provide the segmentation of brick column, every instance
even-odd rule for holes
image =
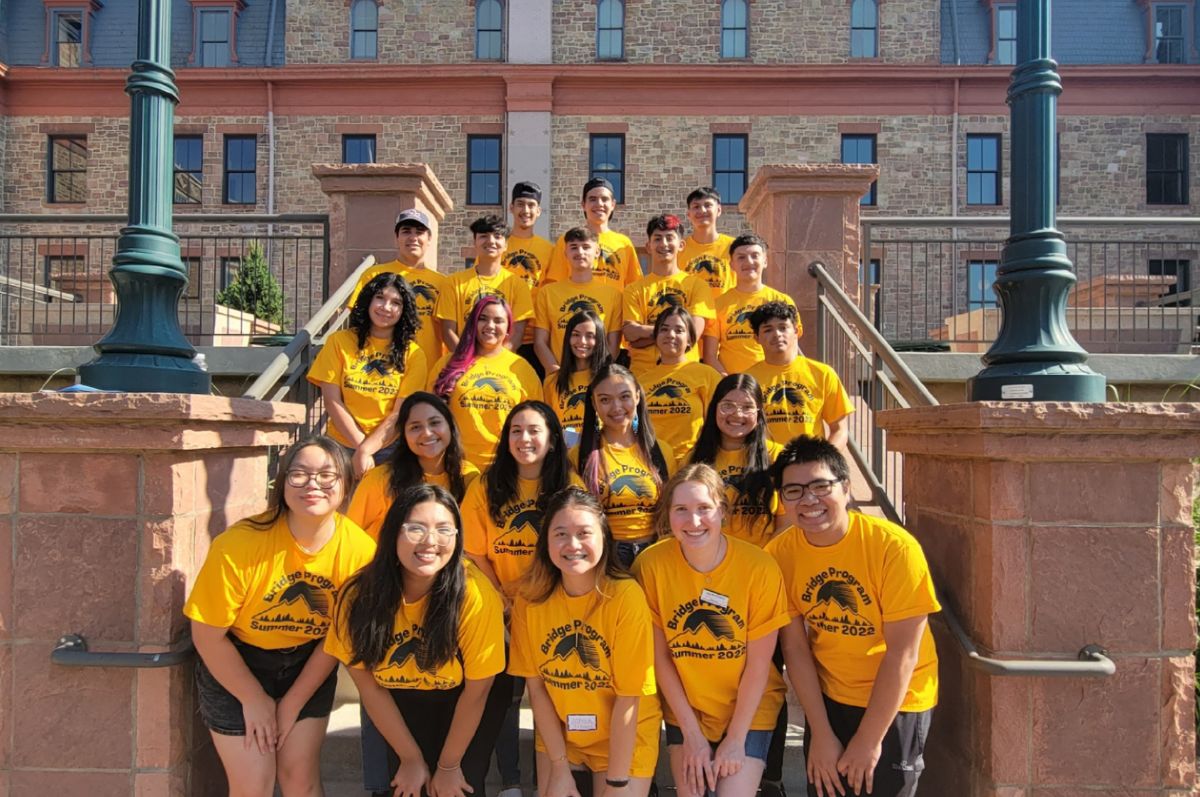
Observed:
[[[756,172],[738,207],[754,231],[766,240],[769,248],[766,282],[794,297],[806,330],[816,330],[816,284],[806,271],[811,260],[820,259],[851,297],[858,297],[858,268],[860,248],[859,201],[879,174],[878,165],[816,164],[765,165]]]
[[[428,215],[432,224],[431,267],[436,267],[438,225],[453,206],[452,200],[430,167],[424,164],[314,164],[311,169],[322,190],[329,198],[330,228],[330,269],[329,282],[331,290],[342,283],[365,256],[373,254],[380,263],[395,259],[395,220],[400,211],[412,208],[420,209]]]
[[[265,507],[268,446],[287,444],[292,428],[304,418],[302,406],[197,395],[149,394],[0,394],[0,795],[66,795],[159,797],[224,793],[224,775],[193,707],[192,664],[158,669],[79,668],[51,664],[51,652],[60,634],[81,633],[92,650],[158,652],[173,648],[186,634],[183,601],[214,535],[232,522]]]
[[[1191,795],[1196,781],[1193,686],[1195,641],[1194,544],[1191,520],[1195,457],[1200,446],[1200,408],[1187,404],[979,403],[887,411],[878,416],[892,450],[904,453],[904,498],[908,528],[921,540],[940,587],[981,649],[999,657],[1075,657],[1086,644],[1106,647],[1118,670],[1109,678],[992,677],[970,667],[953,637],[938,634],[942,693],[930,739],[926,793],[984,797],[1033,797],[1043,795]]]

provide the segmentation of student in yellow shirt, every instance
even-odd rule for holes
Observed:
[[[648,247],[651,259],[650,273],[625,289],[623,305],[623,333],[630,352],[630,370],[639,376],[655,364],[656,356],[653,323],[663,308],[671,304],[680,304],[688,308],[693,317],[696,340],[701,338],[706,323],[714,318],[711,291],[706,282],[681,270],[677,263],[682,240],[682,225],[678,217],[670,215],[652,217],[647,226]],[[699,362],[699,354],[693,349],[688,355],[688,361]]]
[[[522,278],[503,268],[502,261],[507,243],[508,227],[500,216],[490,215],[475,220],[469,227],[474,237],[475,253],[474,267],[465,269],[451,276],[440,296],[436,315],[441,323],[442,337],[447,349],[453,351],[457,346],[471,312],[481,298],[491,296],[503,299],[512,310],[512,330],[504,345],[514,350],[520,346],[527,322],[533,318],[533,307],[530,291]]]
[[[466,321],[465,331],[454,352],[443,357],[431,370],[431,391],[446,400],[458,426],[469,458],[479,469],[485,469],[494,459],[499,429],[511,409],[522,401],[539,396],[542,389],[531,366],[505,346],[514,328],[508,305],[500,297],[485,294],[475,305]]]
[[[345,580],[374,557],[375,544],[353,523],[336,513],[351,479],[350,463],[341,446],[327,437],[315,437],[301,441],[283,453],[266,512],[238,522],[214,539],[182,612],[190,619],[192,638],[198,654],[196,678],[200,715],[211,734],[233,794],[271,794],[277,781],[284,795],[319,793],[321,786],[319,758],[336,686],[336,662],[321,650],[321,642],[330,627],[333,603]]]
[[[677,466],[686,462],[700,433],[706,411],[720,377],[712,368],[701,363],[687,361],[687,352],[694,347],[696,339],[691,313],[681,305],[672,305],[663,310],[655,320],[654,331],[659,363],[642,373],[639,380],[647,397],[647,409],[658,437],[670,444],[674,452]]]
[[[615,286],[603,284],[594,279],[593,272],[598,252],[595,233],[585,227],[578,227],[567,231],[563,236],[571,269],[569,280],[549,284],[539,289],[534,302],[534,347],[546,374],[552,374],[558,370],[563,356],[562,335],[569,319],[575,314],[583,310],[591,311],[599,317],[611,331],[608,336],[608,348],[615,351],[619,347],[620,339],[622,291]]]
[[[465,457],[458,427],[445,401],[432,393],[418,391],[406,398],[399,408],[397,426],[402,437],[388,462],[368,472],[355,490],[346,514],[373,538],[378,538],[379,530],[392,503],[405,489],[421,484],[433,484],[449,491],[456,500],[462,500],[468,486],[480,473]]]
[[[522,181],[513,185],[509,209],[512,217],[512,228],[508,238],[502,264],[505,269],[522,279],[526,284],[534,298],[544,270],[548,267],[553,247],[552,243],[534,232],[534,226],[541,214],[541,188],[534,182]],[[546,375],[534,350],[533,325],[531,321],[526,326],[518,353],[527,360],[541,379]]]
[[[611,361],[610,349],[606,341],[605,327],[599,315],[591,310],[582,310],[572,315],[563,331],[562,350],[566,353],[562,367],[546,378],[543,388],[545,402],[552,407],[562,426],[569,446],[574,446],[577,442],[585,410],[587,391],[597,372]]]
[[[752,797],[758,789],[776,719],[786,696],[786,686],[771,660],[779,629],[789,623],[781,573],[769,555],[753,545],[721,533],[725,506],[723,482],[709,465],[694,464],[683,467],[665,487],[654,525],[665,538],[650,548],[634,563],[633,572],[645,590],[655,629],[655,673],[664,704],[667,742],[673,780],[681,797],[702,797],[708,790],[727,797]]]
[[[692,234],[685,239],[679,260],[681,268],[688,273],[701,278],[710,286],[715,301],[734,285],[734,277],[730,267],[729,247],[734,237],[717,232],[716,224],[722,213],[721,196],[715,188],[707,186],[693,190],[686,198],[687,217],[692,227]]]
[[[652,517],[663,484],[672,472],[675,459],[670,444],[657,440],[646,408],[645,395],[633,374],[622,366],[610,363],[600,369],[589,386],[585,401],[585,409],[575,461],[586,488],[600,501],[616,541],[615,554],[627,567],[640,552],[654,541]]]
[[[616,205],[614,186],[607,180],[599,177],[588,180],[581,195],[586,226],[597,235],[600,250],[596,270],[596,277],[601,283],[613,285],[621,289],[638,279],[642,274],[637,252],[628,236],[614,231],[609,227]],[[570,274],[566,256],[566,243],[561,236],[556,243],[549,266],[543,275],[542,284],[566,280]]]
[[[798,315],[795,306],[781,302],[768,302],[755,310],[749,318],[756,338],[764,351],[764,361],[745,371],[755,378],[763,390],[768,430],[773,440],[782,445],[799,435],[823,437],[844,448],[848,439],[848,416],[855,409],[835,371],[827,365],[798,354]]]
[[[336,607],[333,626],[324,646],[328,654],[347,665],[365,709],[389,746],[385,776],[394,773],[386,790],[402,796],[484,794],[484,782],[494,741],[511,695],[511,678],[503,672],[505,665],[502,601],[484,577],[462,560],[462,525],[456,501],[445,490],[433,485],[419,485],[402,494],[382,525],[376,557],[345,585]]]
[[[397,259],[369,267],[361,277],[348,302],[347,308],[353,308],[361,291],[373,278],[382,273],[397,273],[406,280],[414,294],[419,319],[416,338],[418,348],[426,354],[427,362],[433,363],[442,353],[441,331],[439,323],[434,316],[439,297],[447,277],[436,270],[436,265],[428,262],[436,258],[436,249],[432,244],[431,222],[425,213],[416,209],[408,209],[398,214],[394,230],[397,252]]]
[[[750,320],[753,311],[767,302],[781,302],[795,307],[791,297],[763,283],[763,272],[766,267],[766,242],[757,235],[747,234],[734,239],[730,245],[730,256],[737,283],[716,301],[715,323],[705,327],[703,360],[723,374],[744,372],[764,359],[763,347],[756,340]],[[795,322],[797,339],[803,334],[798,315]]]
[[[661,712],[655,693],[654,652],[650,613],[643,592],[616,559],[612,536],[596,498],[582,489],[571,487],[550,497],[534,558],[513,614],[510,674],[527,678],[536,731],[539,795],[578,795],[572,771],[591,774],[592,794],[647,797],[657,761]]]
[[[791,621],[781,632],[787,675],[803,707],[806,720],[804,745],[810,794],[868,793],[882,797],[913,797],[924,765],[923,753],[938,692],[938,662],[927,616],[941,610],[920,543],[899,525],[850,511],[850,471],[845,457],[830,442],[803,436],[789,443],[776,460],[772,475],[792,526],[766,546],[781,566]]]

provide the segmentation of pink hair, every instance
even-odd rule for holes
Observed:
[[[473,364],[477,357],[477,328],[478,320],[485,308],[498,303],[505,311],[507,318],[507,335],[511,336],[513,323],[511,311],[503,298],[493,294],[487,294],[480,297],[468,315],[457,346],[434,384],[433,392],[447,401],[456,383]]]

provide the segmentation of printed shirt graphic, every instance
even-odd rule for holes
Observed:
[[[505,253],[502,259],[502,267],[522,280],[530,290],[531,297],[536,298],[537,287],[541,282],[541,275],[549,263],[553,245],[546,239],[536,235],[526,238],[519,238],[509,235]],[[523,344],[532,344],[533,340],[532,322],[525,327]]]
[[[680,267],[686,272],[702,279],[709,285],[715,300],[736,285],[736,277],[730,265],[729,247],[735,238],[724,234],[718,234],[717,240],[708,244],[697,243],[690,235],[685,241],[678,260]]]
[[[720,449],[713,464],[726,486],[726,498],[729,508],[725,522],[724,531],[730,535],[751,543],[761,548],[774,536],[776,518],[783,516],[784,511],[776,492],[772,491],[769,507],[749,503],[739,490],[740,481],[745,473],[746,461],[746,449],[729,450]],[[769,459],[772,464],[784,446],[771,440],[765,440]]]
[[[638,377],[645,393],[647,410],[651,418],[656,437],[669,443],[674,450],[676,468],[686,462],[697,440],[703,425],[707,408],[720,376],[712,367],[701,363],[686,363],[679,365],[655,365],[644,372]]]
[[[728,547],[722,562],[710,573],[699,573],[688,564],[676,539],[664,539],[644,551],[634,562],[632,571],[645,590],[654,625],[663,632],[677,672],[706,738],[715,742],[722,738],[734,713],[738,686],[746,663],[748,644],[786,626],[789,621],[780,570],[768,554],[748,543],[726,536]],[[772,665],[764,693],[750,726],[753,731],[773,728],[787,689],[777,669]],[[664,700],[663,709],[668,723],[679,725]],[[727,604],[723,606],[706,600],[705,596]]]
[[[919,543],[904,529],[885,520],[850,511],[847,535],[833,546],[811,546],[802,531],[792,526],[767,545],[765,550],[776,558],[783,572],[790,614],[804,619],[823,692],[836,702],[866,708],[886,646],[883,634],[883,624],[940,611],[927,563]],[[899,710],[917,712],[935,707],[937,700],[938,679],[936,650],[930,629],[926,627],[920,642],[918,661]]]
[[[543,385],[544,401],[552,407],[564,428],[580,429],[584,413],[587,390],[592,374],[586,369],[571,373],[570,388],[565,397],[559,393],[557,385],[558,373],[547,375]]]
[[[652,326],[663,308],[672,303],[682,303],[695,318],[705,319],[706,325],[712,322],[714,313],[711,291],[705,282],[682,271],[666,277],[650,273],[625,289],[623,307],[623,321]],[[644,348],[630,348],[631,370],[638,376],[656,364],[658,355],[654,345]],[[690,363],[699,361],[699,340],[687,353],[686,358]]]
[[[356,523],[373,539],[377,540],[382,523],[393,502],[389,486],[392,470],[390,462],[369,470],[360,482],[354,492],[346,512],[347,517]],[[425,473],[421,482],[450,489],[449,475],[445,473],[435,474]],[[469,462],[463,461],[463,481],[468,485],[480,475],[478,469]],[[400,445],[407,445],[402,440]]]
[[[409,344],[404,360],[404,372],[399,374],[390,362],[391,340],[369,337],[363,350],[357,347],[357,332],[351,329],[342,329],[330,335],[311,365],[306,378],[314,384],[328,383],[340,385],[343,402],[360,429],[369,435],[395,407],[398,398],[423,389],[427,380],[427,361],[423,352],[413,343]],[[353,446],[330,421],[325,433],[344,446]]]
[[[824,423],[833,423],[854,411],[853,404],[833,369],[823,363],[798,355],[788,366],[777,366],[762,362],[746,370],[759,382],[764,396],[764,410],[771,438],[784,445],[800,434],[825,438]]]
[[[410,604],[402,603],[395,618],[393,642],[386,656],[373,672],[376,682],[387,689],[443,690],[456,688],[464,679],[477,680],[489,678],[505,669],[503,608],[500,598],[486,578],[473,567],[466,567],[466,584],[463,603],[459,616],[458,655],[431,670],[422,669],[417,663],[417,652],[423,640],[423,623],[429,596]],[[340,613],[324,644],[325,651],[349,667],[353,656],[349,644],[348,629],[343,626],[343,617]],[[364,670],[363,664],[352,665]]]
[[[616,696],[641,697],[638,714],[635,768],[640,749],[647,747],[656,755],[658,746],[658,730],[662,715],[656,693],[653,638],[650,613],[642,590],[633,579],[611,580],[606,587],[607,599],[595,594],[571,597],[559,586],[544,603],[534,604],[519,598],[513,610],[509,673],[520,677],[540,677],[564,726],[569,756],[574,763],[583,763],[571,752],[580,751],[607,762],[612,709]],[[597,719],[593,730],[575,730],[565,727],[568,715],[591,715]]]
[[[705,327],[705,335],[719,340],[719,358],[728,373],[743,373],[763,360],[763,349],[756,341],[750,321],[750,315],[759,307],[768,302],[779,301],[795,307],[792,298],[768,285],[753,294],[744,293],[734,288],[728,291],[716,301],[716,322]],[[797,320],[798,333],[802,333],[802,328]]]
[[[556,359],[561,363],[565,329],[572,316],[581,310],[590,310],[600,317],[607,333],[619,331],[622,323],[622,292],[614,286],[593,281],[588,283],[575,283],[568,280],[549,284],[539,289],[535,295],[533,325],[548,332],[548,343]]]
[[[659,488],[652,475],[652,464],[642,462],[637,447],[625,448],[602,442],[600,449],[603,455],[604,471],[600,479],[601,493],[600,500],[615,540],[638,540],[652,536],[651,519],[658,498]],[[668,443],[659,440],[658,444],[668,469],[668,476],[674,472],[674,453]],[[572,448],[569,453],[570,462],[578,463],[578,448]]]
[[[333,537],[317,553],[307,554],[295,542],[283,515],[268,529],[257,528],[243,520],[215,537],[182,612],[189,618],[218,628],[229,628],[239,640],[267,650],[291,647],[324,637],[330,625],[335,600],[344,581],[373,558],[376,545],[355,523],[337,514]]]
[[[593,277],[603,284],[609,284],[621,289],[639,279],[642,275],[639,259],[631,240],[625,235],[608,229],[598,235],[600,250]],[[570,268],[566,258],[566,244],[561,236],[555,244],[550,263],[543,275],[542,284],[569,280]]]
[[[353,307],[359,293],[370,280],[379,274],[387,272],[400,274],[413,292],[420,320],[420,324],[414,341],[419,349],[425,354],[428,362],[432,362],[442,355],[443,349],[439,328],[434,315],[440,294],[449,277],[429,268],[408,266],[397,260],[370,267],[360,279],[347,305]]]
[[[467,456],[478,468],[483,469],[492,462],[499,433],[505,419],[513,406],[528,398],[538,398],[541,394],[541,387],[532,368],[524,359],[507,349],[501,349],[492,355],[478,358],[457,382],[448,399],[452,415],[459,427],[462,443]],[[445,354],[430,372],[430,391],[451,356]]]
[[[463,334],[467,317],[479,299],[490,295],[502,298],[510,309],[513,324],[532,318],[532,299],[529,289],[520,278],[502,268],[494,277],[482,277],[473,267],[456,273],[448,279],[446,286],[439,298],[436,315],[439,321],[446,320],[453,321],[459,334]]]

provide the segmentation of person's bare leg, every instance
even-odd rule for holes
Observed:
[[[276,778],[276,756],[274,752],[263,754],[254,743],[247,749],[244,736],[233,736],[212,732],[211,734],[216,750],[225,770],[228,783],[230,797],[272,797]]]
[[[322,797],[323,793],[320,771],[320,749],[325,738],[329,717],[299,719],[286,739],[284,746],[277,754],[277,776],[283,797]]]

